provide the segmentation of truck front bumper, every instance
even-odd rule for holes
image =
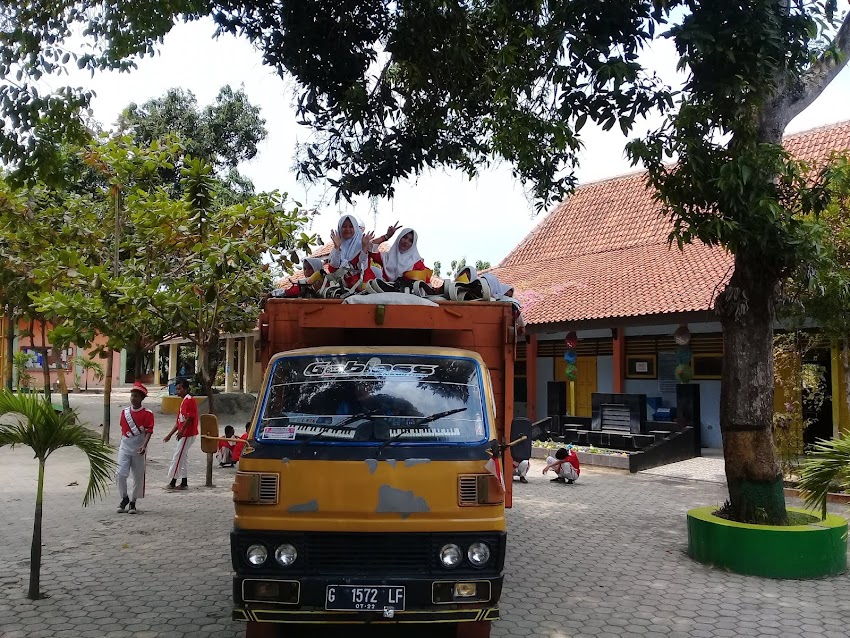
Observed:
[[[244,621],[282,623],[450,623],[498,620],[499,616],[498,602],[502,586],[502,577],[443,579],[398,579],[377,581],[373,579],[309,578],[287,579],[265,575],[237,575],[233,579],[234,608],[232,614],[233,620]],[[366,611],[338,611],[326,610],[328,586],[403,587],[405,592],[403,609],[390,605]],[[475,595],[468,597],[462,602],[452,595],[458,583],[468,590],[475,583]]]

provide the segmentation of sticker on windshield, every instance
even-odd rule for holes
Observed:
[[[296,428],[293,426],[277,427],[271,426],[263,427],[262,434],[262,438],[272,440],[295,440],[296,436]]]
[[[379,376],[384,377],[411,377],[424,378],[434,375],[439,366],[410,363],[389,364],[381,362],[380,358],[374,357],[364,363],[354,360],[329,362],[325,361],[317,361],[309,364],[302,373],[304,377],[321,377],[325,378],[344,377]]]

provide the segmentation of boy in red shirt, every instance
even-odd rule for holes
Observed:
[[[231,441],[219,441],[218,446],[217,455],[220,467],[233,467],[236,462],[233,457],[235,447],[237,444]],[[224,430],[224,436],[227,438],[233,438],[235,433],[233,426],[227,425]]]
[[[556,453],[555,457],[548,457],[546,466],[543,470],[543,474],[546,475],[550,469],[554,470],[557,476],[550,482],[555,482],[573,484],[578,478],[580,474],[580,465],[578,457],[571,445],[566,448],[560,448]]]
[[[241,457],[242,451],[245,446],[245,442],[240,442],[235,444],[232,457],[234,463],[237,463]],[[247,422],[245,427],[245,431],[239,438],[247,441],[249,431],[251,426],[251,421]]]
[[[197,438],[199,432],[198,421],[199,423],[197,401],[189,393],[189,381],[182,378],[177,380],[176,389],[177,395],[183,399],[178,414],[175,425],[164,439],[167,443],[176,432],[176,444],[172,461],[168,475],[170,482],[167,489],[175,489],[184,490],[188,489],[187,479],[188,475],[188,452],[191,446]],[[181,478],[181,484],[177,487],[176,482],[177,478]]]
[[[122,437],[119,445],[118,456],[117,485],[122,498],[117,510],[118,513],[123,513],[129,504],[129,514],[137,514],[136,500],[144,497],[146,449],[154,429],[154,416],[151,411],[141,406],[143,399],[147,397],[148,391],[140,382],[135,382],[130,393],[131,406],[124,409],[119,418]],[[128,491],[127,479],[131,471],[133,476],[133,489],[131,496]]]

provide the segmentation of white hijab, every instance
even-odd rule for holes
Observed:
[[[513,286],[504,284],[492,273],[488,273],[481,274],[481,278],[486,280],[491,289],[491,297],[495,299],[509,299],[508,294],[506,293],[513,291]]]
[[[383,257],[384,270],[387,281],[393,282],[402,276],[405,272],[410,271],[417,262],[422,260],[417,248],[418,234],[411,228],[403,228],[393,245],[388,252]],[[401,252],[399,248],[399,243],[404,236],[412,231],[413,235],[413,242],[410,248],[405,252]]]
[[[323,261],[318,258],[305,258],[304,261],[305,264],[309,264],[315,272],[323,271]]]
[[[345,266],[359,257],[362,251],[362,240],[363,234],[360,228],[359,221],[354,215],[347,214],[340,217],[338,223],[337,232],[341,240],[340,250],[334,248],[331,253],[331,263],[334,267]],[[341,234],[343,225],[346,219],[350,221],[354,230],[353,236],[349,239],[342,239]]]

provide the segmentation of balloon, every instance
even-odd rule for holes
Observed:
[[[567,350],[564,354],[564,360],[569,364],[575,364],[577,359],[577,353],[573,350]]]

